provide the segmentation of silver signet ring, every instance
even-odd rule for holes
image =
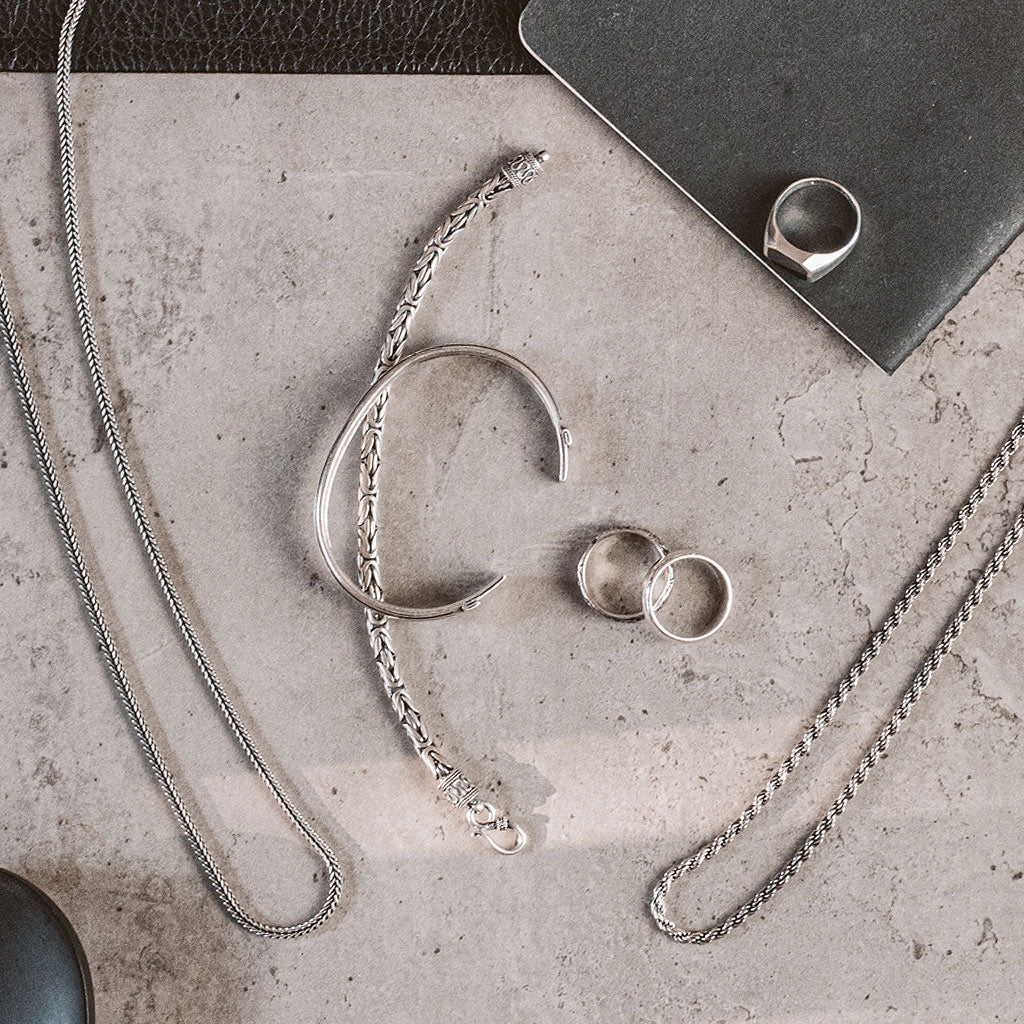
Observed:
[[[770,261],[812,282],[831,272],[850,254],[860,237],[862,218],[860,206],[851,192],[838,182],[819,177],[808,177],[794,182],[781,192],[773,204],[764,234],[764,255]]]

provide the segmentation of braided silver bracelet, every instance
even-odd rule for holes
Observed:
[[[484,837],[495,851],[509,856],[522,850],[526,842],[526,832],[481,797],[477,785],[443,757],[412,701],[401,671],[387,616],[367,610],[366,623],[374,659],[388,697],[402,727],[416,751],[431,772],[441,793],[455,806],[465,810],[472,834]],[[414,319],[439,262],[455,237],[483,210],[503,194],[530,183],[537,177],[549,155],[543,153],[522,153],[502,165],[499,170],[447,216],[428,241],[421,256],[413,268],[389,328],[373,376],[374,383],[399,362]],[[358,513],[358,577],[363,590],[378,601],[383,599],[379,554],[377,509],[384,426],[388,397],[387,391],[380,396],[366,417],[361,450]],[[513,842],[506,845],[497,836],[511,832]]]

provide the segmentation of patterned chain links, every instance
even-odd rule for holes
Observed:
[[[446,217],[427,243],[411,274],[391,323],[373,375],[374,382],[398,362],[409,337],[411,325],[439,263],[452,241],[479,213],[502,194],[535,179],[547,154],[523,154],[508,162]],[[468,809],[473,832],[503,830],[515,827],[480,800],[477,787],[443,757],[413,703],[401,673],[387,617],[368,610],[366,623],[374,659],[389,699],[401,725],[419,755],[430,770],[444,795],[457,806]],[[360,584],[366,592],[378,600],[383,598],[378,542],[378,506],[383,435],[388,396],[385,391],[367,418],[362,439],[358,508],[358,569]]]
[[[72,0],[60,36],[57,77],[57,107],[63,201],[72,284],[87,362],[106,436],[135,525],[163,595],[196,666],[238,744],[290,823],[307,841],[326,869],[324,901],[312,916],[294,925],[276,925],[261,921],[242,907],[215,859],[179,790],[150,730],[109,628],[91,578],[63,492],[36,402],[3,281],[0,276],[0,323],[15,386],[48,497],[93,630],[119,695],[148,763],[171,805],[195,857],[228,915],[246,931],[265,937],[295,937],[309,933],[325,922],[339,905],[343,878],[336,855],[308,824],[273,775],[227,695],[190,620],[154,534],[124,446],[99,351],[86,283],[79,223],[70,88],[72,50],[75,30],[87,0]]]
[[[1024,439],[1024,416],[1015,425],[984,474],[881,627],[872,634],[859,657],[801,739],[753,801],[727,829],[686,858],[674,863],[663,875],[653,892],[650,908],[658,927],[675,941],[701,945],[723,937],[753,914],[795,875],[833,827],[901,727],[1024,532],[1024,506],[1019,512],[962,605],[948,621],[942,637],[904,692],[895,711],[860,762],[844,789],[785,865],[760,890],[707,930],[680,929],[669,917],[666,902],[673,883],[719,853],[745,829],[779,791],[848,698],[873,659],[898,628],[912,604],[930,580]]]

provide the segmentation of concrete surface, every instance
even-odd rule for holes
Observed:
[[[324,930],[300,942],[268,943],[239,933],[210,897],[128,733],[68,578],[9,385],[0,394],[0,604],[4,739],[0,749],[0,862],[47,888],[79,927],[95,971],[100,1022],[565,1021],[949,1022],[1018,1020],[1024,994],[1024,822],[1020,814],[1020,564],[1011,564],[909,724],[823,850],[759,918],[713,948],[681,948],[655,932],[644,906],[658,871],[729,821],[767,778],[886,610],[1019,411],[1023,387],[1024,245],[1014,246],[893,380],[862,362],[551,79],[117,77],[77,82],[85,236],[98,321],[132,448],[195,610],[240,705],[346,866],[345,905]],[[264,914],[299,917],[318,896],[313,866],[245,771],[175,643],[132,540],[92,412],[74,331],[60,234],[49,79],[3,77],[0,256],[116,624],[176,768],[226,853],[237,885]],[[511,580],[481,611],[451,620],[394,627],[409,684],[445,749],[532,833],[528,854],[493,857],[444,803],[390,717],[353,605],[324,580],[312,533],[311,496],[328,444],[365,387],[394,301],[421,244],[440,217],[503,156],[527,145],[554,153],[543,181],[493,207],[453,249],[416,329],[416,344],[472,341],[500,345],[528,361],[554,390],[577,440],[569,482],[550,480],[551,438],[540,410],[508,373],[477,364],[428,368],[393,401],[383,499],[383,550],[394,597],[421,597],[499,567]],[[678,918],[703,923],[770,870],[833,797],[995,537],[1001,502],[1021,500],[1019,467],[845,712],[826,756],[816,756],[756,828],[676,896]],[[736,613],[716,639],[688,650],[594,615],[574,596],[573,565],[588,534],[615,522],[639,523],[725,563],[737,584]]]

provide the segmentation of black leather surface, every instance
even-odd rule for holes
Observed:
[[[0,1020],[5,1024],[94,1024],[93,996],[89,972],[81,946],[68,921],[52,901],[36,887],[8,872],[0,870]]]
[[[200,0],[90,0],[76,39],[76,70],[141,72],[368,73],[521,73],[541,70],[518,42],[517,21],[526,0]],[[60,22],[67,0],[0,0],[0,70],[53,71]]]
[[[537,56],[755,254],[760,254],[764,228],[773,199],[787,183],[816,174],[843,182],[861,202],[864,218],[862,240],[843,266],[812,285],[785,277],[796,292],[880,366],[892,373],[1024,227],[1024,4],[1019,0],[987,0],[983,5],[952,0],[747,0],[633,0],[532,0],[523,19],[523,37]]]

